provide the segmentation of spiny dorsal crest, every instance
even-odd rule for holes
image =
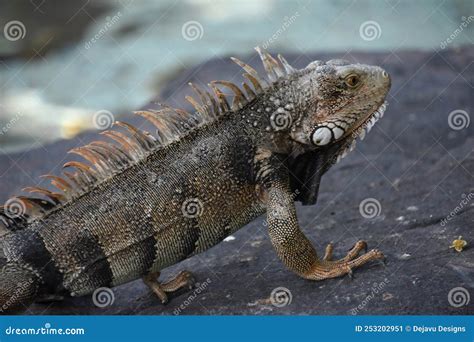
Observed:
[[[157,130],[155,136],[124,122],[116,121],[114,128],[100,133],[110,139],[110,141],[94,141],[84,146],[74,148],[68,152],[81,156],[87,162],[71,161],[65,163],[62,177],[49,174],[42,177],[50,180],[51,185],[59,191],[51,191],[37,186],[27,187],[21,190],[42,197],[21,196],[13,197],[0,207],[0,220],[7,228],[14,230],[23,228],[33,219],[37,219],[88,191],[94,186],[131,166],[149,154],[183,137],[192,130],[213,121],[227,113],[237,111],[261,94],[280,77],[297,72],[280,54],[277,60],[268,53],[256,47],[268,77],[268,81],[261,77],[254,68],[236,58],[230,58],[244,70],[243,76],[248,82],[243,82],[241,88],[232,82],[220,80],[212,81],[209,85],[211,92],[202,89],[191,83],[189,84],[197,97],[185,96],[186,100],[194,107],[195,112],[191,113],[162,104],[160,110],[135,111],[135,114],[143,117],[154,125]],[[229,104],[228,98],[220,87],[229,89],[232,93],[232,104]]]

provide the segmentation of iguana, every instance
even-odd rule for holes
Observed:
[[[329,243],[321,259],[298,225],[294,201],[309,205],[316,203],[321,176],[334,164],[346,155],[383,114],[386,107],[385,99],[391,84],[389,74],[380,67],[349,63],[343,60],[314,61],[302,69],[295,69],[280,55],[276,58],[256,47],[268,77],[263,79],[252,67],[236,58],[231,59],[244,69],[245,82],[240,87],[228,81],[212,81],[207,92],[192,84],[197,99],[186,97],[196,110],[193,114],[163,104],[161,109],[135,112],[158,127],[155,136],[124,122],[116,122],[116,128],[102,132],[110,141],[95,141],[71,151],[86,161],[67,161],[63,176],[45,175],[59,192],[34,186],[23,190],[37,195],[13,197],[0,209],[0,217],[9,232],[2,237],[3,255],[0,261],[0,308],[4,313],[24,309],[34,301],[53,296],[83,296],[100,287],[111,287],[142,278],[163,303],[167,301],[169,292],[194,284],[191,272],[183,271],[167,283],[161,283],[158,279],[161,270],[208,249],[262,214],[266,213],[270,239],[277,254],[287,268],[305,279],[320,280],[351,274],[353,269],[369,261],[385,258],[379,250],[367,251],[365,242],[359,240],[343,259],[332,260],[333,245]],[[225,93],[225,88],[232,92],[233,102]]]

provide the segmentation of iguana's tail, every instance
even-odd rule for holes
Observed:
[[[34,301],[39,287],[39,278],[31,271],[21,267],[14,263],[8,262],[4,259],[0,259],[0,314],[8,314],[21,312],[27,309],[30,304]]]

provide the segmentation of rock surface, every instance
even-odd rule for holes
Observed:
[[[299,224],[321,254],[327,242],[334,242],[336,256],[342,256],[359,239],[366,239],[370,248],[380,248],[387,257],[388,265],[371,264],[356,270],[352,280],[347,277],[319,282],[306,281],[287,271],[277,258],[268,239],[263,217],[251,223],[226,241],[206,252],[168,269],[163,273],[164,279],[184,268],[193,271],[199,282],[195,290],[177,295],[165,306],[161,305],[140,280],[113,289],[115,299],[112,305],[102,308],[94,307],[91,296],[49,304],[34,304],[27,313],[36,314],[305,314],[474,314],[474,154],[474,123],[456,131],[455,125],[467,126],[461,121],[447,119],[454,110],[465,110],[451,115],[468,120],[474,113],[474,47],[460,49],[429,53],[410,51],[391,53],[316,54],[308,56],[286,56],[290,63],[301,68],[314,59],[342,58],[383,66],[392,76],[393,84],[385,116],[351,154],[324,175],[317,206],[298,206]],[[90,141],[97,133],[88,133],[69,141],[62,141],[22,153],[0,156],[0,201],[4,201],[25,186],[37,184],[39,175],[58,171],[65,160],[67,150]],[[189,81],[205,84],[214,78],[240,81],[241,70],[226,58],[212,60],[180,75],[165,88],[159,98],[173,105],[186,106],[182,98],[191,92],[186,85]],[[450,290],[463,287],[472,297],[467,305],[455,308],[457,296],[449,296]],[[291,295],[291,302],[281,307],[273,306],[270,298],[273,289],[285,287],[291,293],[277,297],[284,302]],[[372,218],[362,217],[359,206],[365,199],[373,199],[377,215]],[[458,253],[448,247],[460,235],[469,243],[464,252]],[[241,58],[253,65],[260,65],[256,55]],[[130,122],[142,122],[130,117]]]

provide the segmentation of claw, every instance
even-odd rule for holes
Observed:
[[[368,250],[368,246],[366,242],[362,240],[359,241],[358,240],[350,250],[352,250],[358,247],[359,250],[363,250],[366,254]]]
[[[341,260],[349,261],[354,259],[358,257],[361,251],[364,250],[366,254],[367,252],[367,244],[365,241],[361,240],[359,242],[358,240],[348,252],[348,254]]]
[[[367,243],[365,241],[361,240],[359,240],[347,251],[351,251],[355,249],[361,250],[365,250],[363,251],[367,252]]]
[[[328,261],[330,261],[332,259],[334,246],[332,242],[330,242],[326,247],[325,253],[323,259],[323,260]]]

